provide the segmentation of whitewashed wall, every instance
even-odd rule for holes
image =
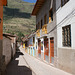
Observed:
[[[56,22],[57,26],[57,67],[68,72],[73,73],[71,74],[75,75],[75,0],[69,0],[69,2],[67,2],[63,7],[59,6],[61,7],[57,10],[56,15],[56,16],[57,24]],[[67,26],[67,25],[71,25],[71,47],[63,47],[62,40],[63,40],[62,35],[62,27]],[[58,3],[61,5],[61,2]],[[58,5],[57,3],[56,7]]]
[[[71,0],[64,5],[64,6],[59,8],[56,13],[57,27],[57,40],[58,40],[57,44],[59,48],[62,48],[63,47],[62,42],[62,27],[66,26],[67,25],[71,24],[71,46],[74,50],[75,48],[75,44],[74,46],[75,42],[75,0]]]

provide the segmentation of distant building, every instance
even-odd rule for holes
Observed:
[[[22,41],[23,41],[23,44],[25,44],[25,52],[31,55],[31,56],[35,56],[36,58],[36,33],[32,33],[26,37],[24,37]],[[24,47],[23,46],[23,48],[24,48]]]
[[[36,42],[35,44],[36,39],[36,35],[35,34],[37,33],[33,33],[29,36],[28,37],[28,53],[31,55],[36,57]]]

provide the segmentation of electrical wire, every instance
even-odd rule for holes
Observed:
[[[68,19],[68,18],[71,15],[75,16],[75,12],[74,11],[75,11],[75,9],[69,14],[57,25],[53,29],[47,33],[48,34],[55,30],[58,26],[60,26],[60,25],[65,19]],[[74,12],[74,13],[73,12]]]

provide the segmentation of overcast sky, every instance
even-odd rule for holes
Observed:
[[[22,0],[26,2],[34,3],[37,1],[35,0]]]

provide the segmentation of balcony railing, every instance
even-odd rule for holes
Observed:
[[[47,34],[47,24],[45,24],[42,28],[42,34]]]
[[[39,38],[40,36],[40,30],[39,28],[36,32],[36,34]]]

